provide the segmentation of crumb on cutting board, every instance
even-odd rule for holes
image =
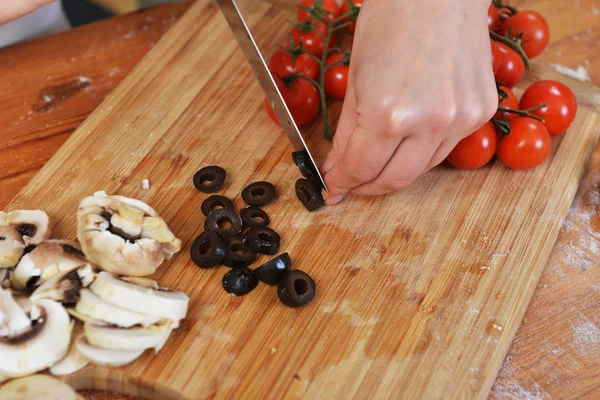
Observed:
[[[144,179],[142,182],[142,189],[145,190],[149,190],[150,188],[150,183],[149,179]]]

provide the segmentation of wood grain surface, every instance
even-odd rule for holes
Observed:
[[[472,174],[440,167],[403,192],[377,199],[352,199],[341,206],[308,215],[293,195],[293,182],[298,173],[289,160],[290,146],[260,109],[261,93],[214,4],[202,1],[193,5],[177,24],[85,122],[7,208],[42,207],[57,219],[56,235],[74,238],[74,212],[81,197],[100,189],[141,198],[156,207],[188,246],[202,224],[197,208],[202,199],[189,182],[196,168],[214,162],[228,167],[230,179],[224,194],[233,197],[250,181],[269,178],[279,188],[279,201],[267,208],[297,266],[311,273],[319,284],[319,295],[311,307],[290,311],[279,304],[272,288],[262,287],[243,299],[225,296],[219,285],[223,270],[199,271],[189,260],[185,251],[157,274],[161,284],[188,292],[193,297],[189,318],[158,356],[148,355],[122,370],[90,367],[66,379],[77,386],[92,386],[158,398],[181,396],[190,398],[277,395],[316,397],[340,396],[485,397],[528,303],[597,137],[598,115],[583,106],[569,136],[555,142],[551,160],[532,172],[512,172],[497,164]],[[246,14],[261,43],[284,37],[288,13],[264,3],[255,4]],[[328,149],[314,127],[310,140],[321,158]],[[142,191],[140,184],[147,177],[153,182],[150,191]],[[282,26],[276,36],[269,26]]]
[[[64,141],[69,134],[120,80],[163,32],[160,24],[149,24],[137,13],[44,39],[0,51],[0,64],[12,59],[12,67],[0,79],[3,106],[0,115],[5,127],[0,139],[4,141],[7,126],[15,125],[12,139],[2,143],[0,162],[6,161],[0,173],[0,203],[2,207],[52,154],[58,146],[48,149],[54,141]],[[594,301],[597,297],[598,255],[595,246],[599,227],[596,221],[597,208],[595,190],[596,158],[568,218],[578,226],[576,230],[567,222],[560,235],[534,298],[492,392],[493,398],[537,398],[598,397],[597,307]],[[539,9],[547,17],[552,27],[553,37],[548,51],[536,60],[536,66],[547,62],[560,63],[573,68],[582,65],[586,67],[593,81],[600,82],[600,58],[597,48],[600,18],[593,18],[596,1],[561,2],[548,0],[518,2],[521,7]],[[48,118],[42,121],[36,113],[20,118],[33,109],[19,106],[20,102],[35,103],[48,76],[52,76],[54,65],[63,65],[64,79],[56,79],[57,83],[68,81],[90,65],[81,55],[82,49],[95,63],[95,80],[77,96],[45,114]],[[163,24],[168,25],[182,10],[169,6],[146,12]],[[67,126],[65,135],[42,134],[36,137],[37,132],[50,131]],[[128,28],[125,44],[117,31],[124,23]],[[80,94],[102,89],[102,96],[84,96]],[[23,157],[33,155],[37,161],[32,164],[22,162]],[[46,63],[35,62],[40,52],[45,53]],[[83,101],[88,106],[73,115],[72,110],[78,108]],[[119,63],[120,73],[114,73],[113,63]],[[8,152],[7,146],[19,143]],[[95,398],[104,398],[88,393]]]

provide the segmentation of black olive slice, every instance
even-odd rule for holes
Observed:
[[[299,169],[301,173],[306,179],[313,180],[318,180],[318,175],[317,170],[311,159],[306,151],[298,151],[292,153],[293,162]]]
[[[193,261],[199,268],[210,268],[216,266],[223,260],[227,253],[228,249],[228,245],[226,239],[221,236],[217,233],[211,230],[208,230],[203,232],[196,238],[191,247],[190,254]]]
[[[265,227],[269,225],[270,220],[267,214],[261,209],[257,207],[248,207],[240,210],[240,215],[242,220],[245,225],[251,228]]]
[[[204,228],[207,230],[215,231],[225,237],[229,237],[237,235],[241,232],[242,225],[242,221],[239,215],[235,211],[223,209],[218,209],[209,214],[205,221]]]
[[[257,257],[257,254],[249,250],[243,243],[243,237],[239,235],[228,238],[228,253],[225,257],[222,262],[225,266],[232,268],[242,268],[247,267],[255,261]]]
[[[255,182],[247,186],[242,192],[242,197],[244,201],[248,204],[252,206],[260,206],[264,205],[268,203],[274,199],[276,195],[276,190],[273,184],[266,182],[263,181],[259,182]]]
[[[270,285],[278,285],[280,282],[292,268],[292,264],[291,259],[288,253],[284,253],[267,262],[253,271],[261,281]]]
[[[224,275],[222,283],[224,289],[229,293],[238,296],[244,295],[256,288],[259,282],[257,277],[252,272],[249,268],[240,268],[238,269],[232,269]]]
[[[267,227],[263,227],[261,228],[253,228],[249,229],[244,236],[243,242],[248,249],[254,252],[263,254],[272,255],[276,254],[278,252],[280,244],[280,236],[273,230]]]
[[[283,304],[289,307],[300,307],[305,305],[312,301],[316,293],[316,288],[314,280],[309,275],[302,271],[298,270],[293,270],[286,274],[286,276],[279,282],[278,289],[278,297]]]
[[[318,182],[312,180],[302,179],[298,179],[295,186],[297,196],[307,210],[311,212],[319,209],[324,206],[324,201],[321,192],[321,187]]]
[[[206,217],[212,212],[219,209],[231,210],[232,211],[234,210],[234,206],[231,200],[225,196],[217,195],[210,195],[201,205],[201,211]]]
[[[193,179],[194,185],[199,191],[206,193],[211,193],[217,191],[224,184],[226,177],[226,171],[222,168],[218,166],[208,166],[203,168],[196,172]]]

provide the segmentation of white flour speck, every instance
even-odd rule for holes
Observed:
[[[272,355],[276,353],[277,352],[277,348],[274,348],[274,346],[271,350],[270,354]]]
[[[591,80],[585,67],[583,66],[578,66],[577,69],[572,69],[563,65],[557,64],[550,64],[553,69],[562,74],[569,77],[585,82],[589,82]]]
[[[150,183],[149,179],[144,179],[142,182],[142,189],[145,190],[149,190],[150,188]]]
[[[583,356],[589,355],[589,353],[595,350],[600,342],[600,329],[588,319],[584,318],[582,322],[572,325],[573,333],[573,341],[576,351]]]
[[[600,9],[593,5],[592,8],[592,12],[593,14],[598,16],[599,14],[600,16]]]

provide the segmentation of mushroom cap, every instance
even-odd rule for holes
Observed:
[[[108,196],[103,192],[82,199],[77,213],[78,221],[78,238],[84,252],[90,262],[104,270],[122,275],[135,276],[146,276],[154,273],[165,259],[170,259],[174,253],[181,249],[181,241],[174,236],[165,223],[150,206],[138,200],[120,196]]]
[[[158,288],[158,284],[154,281],[148,280],[142,282],[126,277],[121,277],[105,272],[101,271],[90,286],[90,290],[100,297],[115,304],[119,304],[133,311],[170,320],[174,323],[174,327],[178,326],[180,320],[186,317],[189,302],[189,298],[185,293]]]
[[[89,321],[84,324],[84,330],[87,340],[90,344],[101,348],[117,350],[142,350],[154,348],[157,353],[165,344],[172,330],[170,323],[153,325],[147,327],[135,326],[128,328],[122,328],[112,325],[105,324],[97,321]]]
[[[75,345],[80,353],[91,362],[96,365],[114,367],[119,367],[128,364],[138,358],[145,350],[115,350],[102,348],[92,345],[87,341],[86,336],[82,333],[75,341]]]
[[[46,240],[40,244],[32,251],[24,256],[18,264],[11,277],[11,284],[13,288],[22,289],[26,287],[31,278],[38,277],[34,285],[39,285],[60,272],[72,269],[83,264],[88,263],[80,247],[76,242],[65,240]]]
[[[9,290],[0,289],[0,336],[14,336],[26,331],[31,328],[31,322],[27,314],[13,297],[13,293]]]
[[[19,261],[23,255],[25,246],[22,236],[17,230],[9,226],[2,226],[0,223],[0,269],[5,269],[13,267],[18,264]]]
[[[52,230],[49,217],[44,211],[38,210],[20,210],[9,212],[6,217],[6,221],[7,225],[13,227],[22,234],[25,245],[38,244],[50,238]]]
[[[0,399],[7,400],[77,400],[81,399],[74,389],[67,384],[51,376],[39,374],[13,380],[0,387]]]
[[[30,318],[34,321],[31,328],[15,336],[0,337],[0,375],[12,377],[18,377],[32,374],[47,368],[54,364],[63,358],[67,352],[70,343],[72,326],[68,313],[61,304],[51,300],[45,299],[33,304]]]

